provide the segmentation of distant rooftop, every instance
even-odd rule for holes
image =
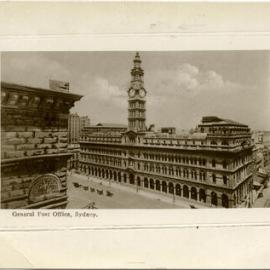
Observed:
[[[216,116],[204,116],[202,119],[200,126],[201,125],[235,125],[239,126],[248,127],[247,125],[243,124],[240,123],[229,119],[223,119]]]
[[[97,125],[93,125],[89,127],[107,127],[122,128],[127,128],[128,126],[124,124],[110,123],[98,123]]]

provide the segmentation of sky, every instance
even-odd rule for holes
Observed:
[[[140,54],[144,71],[145,88],[147,92],[146,101],[146,125],[155,124],[156,127],[167,126],[175,126],[178,130],[195,128],[201,120],[202,116],[215,115],[222,118],[231,119],[249,125],[252,130],[270,130],[270,51],[178,51],[173,52],[159,51],[151,52],[142,51]],[[50,79],[70,82],[70,92],[82,94],[83,98],[72,108],[71,112],[76,112],[81,116],[88,115],[92,125],[101,122],[127,124],[127,108],[128,100],[127,93],[130,83],[130,70],[132,69],[135,52],[4,52],[1,57],[1,77],[2,81],[21,84],[36,87],[48,88]]]

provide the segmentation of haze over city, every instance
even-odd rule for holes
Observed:
[[[253,129],[264,130],[270,130],[270,57],[269,52],[259,51],[207,51],[203,52],[140,52],[144,71],[145,87],[147,91],[147,125],[154,123],[157,127],[164,126],[176,126],[178,130],[194,128],[204,115],[215,115],[241,122],[248,125]],[[36,87],[48,88],[50,79],[61,80],[70,82],[70,91],[84,96],[82,100],[76,103],[72,111],[82,115],[88,115],[91,119],[91,123],[106,122],[127,124],[127,91],[129,87],[131,78],[130,73],[135,52],[11,52],[2,54],[1,67],[2,81],[23,84]]]

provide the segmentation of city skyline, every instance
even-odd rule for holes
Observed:
[[[234,120],[248,125],[255,130],[270,130],[270,121],[266,121],[270,114],[270,95],[269,91],[270,73],[269,65],[270,61],[269,52],[243,51],[225,51],[193,52],[140,52],[143,68],[145,72],[145,87],[147,91],[146,120],[148,126],[153,123],[158,127],[163,126],[175,126],[178,130],[194,128],[204,115],[213,115]],[[50,78],[70,82],[70,91],[75,93],[84,95],[83,99],[75,105],[71,112],[76,112],[80,115],[88,115],[91,119],[93,124],[100,122],[111,122],[127,124],[127,92],[131,78],[130,73],[135,52],[11,52],[2,54],[2,80],[15,83],[19,83],[36,87],[48,88]]]

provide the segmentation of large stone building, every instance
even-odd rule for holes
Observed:
[[[82,97],[63,90],[59,91],[30,87],[2,82],[1,85],[1,208],[64,208],[67,203],[67,161],[71,155],[68,151],[67,147],[68,133],[68,117],[70,108]]]
[[[141,67],[141,61],[138,52],[134,60],[134,66],[131,72],[131,84],[128,90],[128,127],[122,130],[102,127],[90,130],[85,129],[81,137],[80,146],[81,150],[80,157],[80,168],[83,173],[134,187],[139,193],[141,189],[151,192],[166,194],[176,200],[184,200],[194,207],[245,207],[250,206],[252,199],[252,174],[250,167],[252,160],[252,153],[251,134],[248,126],[237,122],[216,117],[203,117],[201,122],[192,134],[184,135],[176,134],[175,129],[163,129],[163,132],[155,132],[151,129],[146,127],[146,93],[143,80],[144,71]]]

